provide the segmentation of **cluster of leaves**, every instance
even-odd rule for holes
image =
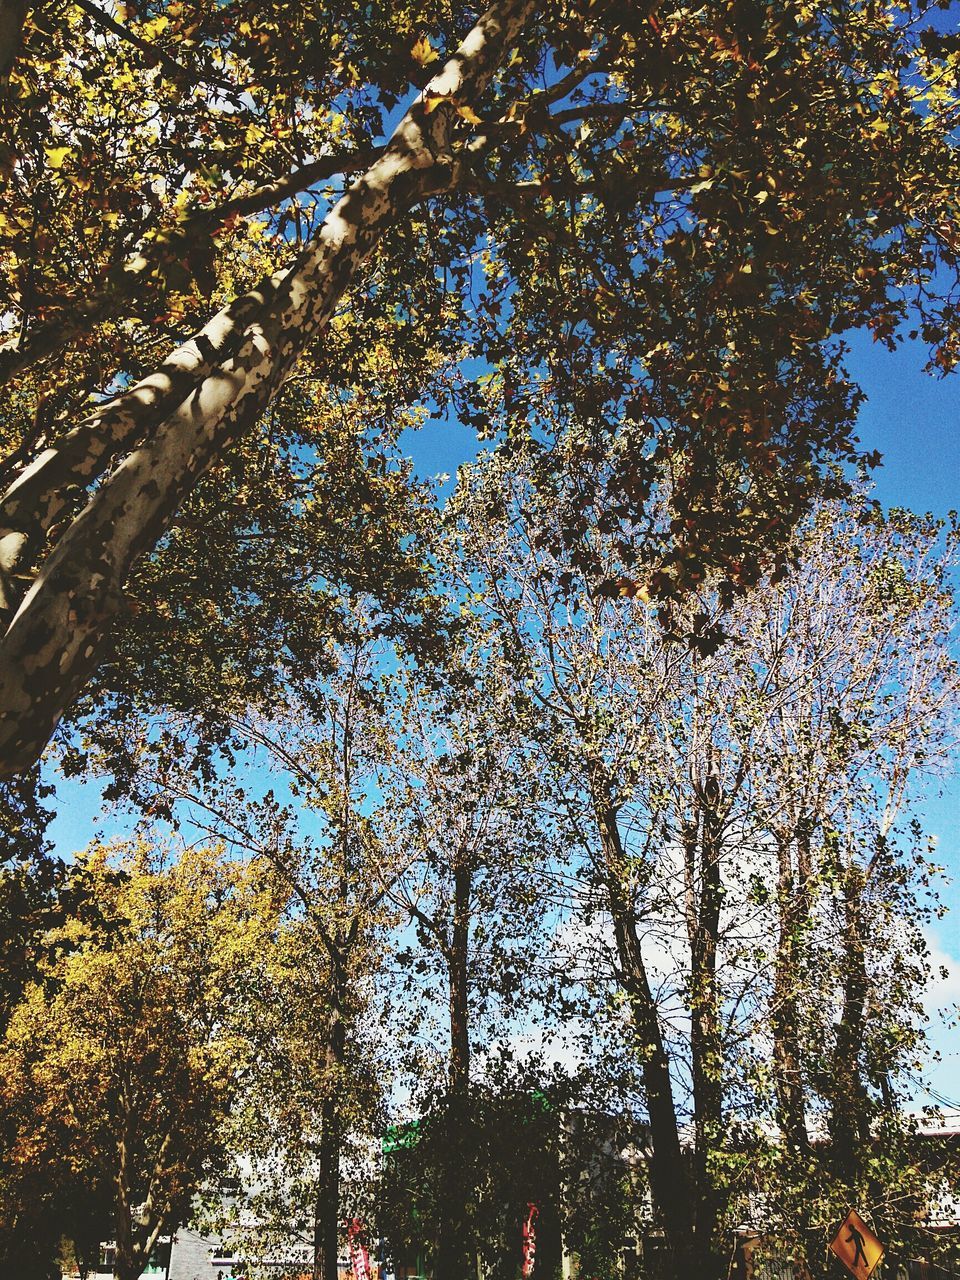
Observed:
[[[931,223],[930,197],[939,183],[945,195],[956,166],[950,139],[956,55],[934,39],[918,40],[921,16],[874,7],[740,4],[689,10],[617,13],[578,86],[551,121],[519,110],[517,139],[498,155],[488,199],[473,216],[484,272],[474,319],[480,345],[498,373],[492,385],[461,412],[482,427],[492,412],[502,428],[565,441],[555,464],[567,476],[582,462],[587,493],[593,464],[616,449],[619,463],[605,479],[607,519],[639,517],[656,481],[670,478],[670,525],[648,546],[640,584],[665,599],[678,598],[718,569],[728,590],[756,584],[770,549],[781,547],[813,492],[834,481],[820,463],[854,456],[853,425],[860,397],[843,368],[842,332],[865,325],[891,346],[915,304],[937,369],[952,367],[954,296],[937,303],[927,290],[956,279],[955,213]],[[575,522],[558,530],[579,551]],[[533,154],[526,137],[543,130]]]
[[[494,1066],[489,1082],[472,1087],[468,1097],[453,1104],[449,1097],[433,1097],[413,1124],[397,1126],[386,1134],[383,1178],[378,1197],[377,1227],[389,1242],[395,1267],[435,1266],[437,1241],[446,1227],[442,1211],[444,1184],[455,1164],[462,1167],[471,1190],[467,1231],[492,1275],[513,1274],[520,1256],[521,1223],[531,1202],[539,1208],[540,1251],[537,1265],[548,1275],[559,1268],[559,1233],[557,1226],[561,1211],[560,1156],[565,1107],[572,1084],[559,1075],[551,1081],[527,1074],[502,1062]]]

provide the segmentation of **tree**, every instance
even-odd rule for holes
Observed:
[[[618,615],[603,589],[616,555],[601,568],[599,583],[582,580],[554,557],[551,534],[563,516],[552,493],[549,499],[521,478],[510,481],[501,463],[491,462],[466,475],[451,512],[457,556],[450,567],[464,589],[482,582],[481,598],[492,616],[508,658],[513,660],[531,740],[553,773],[561,805],[572,811],[574,832],[591,862],[603,910],[610,915],[615,935],[615,972],[632,1022],[632,1042],[640,1062],[651,1134],[650,1182],[654,1202],[679,1276],[706,1260],[695,1256],[695,1195],[684,1160],[669,1049],[641,939],[650,877],[648,856],[655,856],[659,825],[654,821],[639,828],[640,850],[634,854],[624,843],[621,815],[648,765],[653,719],[674,687],[680,687],[684,656],[649,636],[649,618],[632,653],[632,627],[620,633]],[[603,510],[602,497],[585,510],[583,543],[598,533]]]
[[[396,956],[407,976],[396,1015],[407,1019],[400,1032],[430,1133],[435,1196],[433,1274],[440,1280],[454,1280],[474,1269],[481,1238],[477,1205],[484,1174],[479,1145],[484,1105],[473,1057],[477,1046],[496,1044],[544,998],[536,957],[545,932],[541,871],[555,854],[549,819],[539,804],[537,777],[510,737],[504,735],[504,701],[512,694],[503,670],[469,649],[452,662],[442,689],[436,692],[414,675],[408,683],[390,767],[384,778],[383,844],[396,850],[393,865],[402,866],[398,852],[405,849],[408,863],[389,892],[416,931],[417,946],[401,947]],[[425,1048],[434,1037],[429,1005],[441,1008],[440,1055]]]
[[[237,1010],[259,962],[250,936],[269,928],[269,911],[244,888],[243,874],[208,849],[185,849],[178,862],[142,843],[121,852],[97,847],[84,858],[84,874],[95,881],[109,929],[92,930],[77,919],[64,925],[73,945],[56,955],[39,980],[31,984],[13,1012],[0,1051],[0,1086],[12,1140],[3,1160],[8,1190],[14,1191],[4,1208],[15,1215],[29,1200],[38,1171],[67,1187],[66,1204],[79,1201],[81,1212],[107,1204],[116,1247],[116,1280],[137,1280],[161,1234],[173,1230],[190,1215],[192,1200],[205,1180],[224,1170],[223,1134],[238,1078],[246,1066],[249,1046],[238,1032]],[[64,1201],[62,1194],[43,1200],[55,1212]],[[84,1233],[104,1225],[101,1217],[83,1223]]]
[[[868,1137],[878,1116],[891,1133],[898,1127],[896,1084],[916,1056],[915,1002],[925,977],[922,892],[929,873],[902,811],[914,775],[947,759],[958,690],[956,665],[949,648],[954,606],[948,578],[956,553],[956,531],[898,512],[885,519],[862,494],[843,509],[826,505],[796,534],[794,569],[762,584],[728,613],[706,587],[685,607],[700,614],[679,624],[707,639],[721,627],[727,643],[697,651],[666,642],[643,601],[611,602],[608,584],[624,571],[616,533],[604,532],[602,499],[586,509],[585,532],[601,570],[592,582],[551,551],[557,504],[493,459],[465,475],[452,511],[452,573],[514,666],[520,721],[539,752],[591,873],[592,891],[582,896],[578,913],[610,922],[598,956],[618,1020],[625,1014],[642,1076],[651,1138],[650,1179],[654,1205],[671,1249],[676,1274],[722,1274],[721,1233],[730,1216],[746,1210],[733,1189],[746,1178],[772,1104],[785,1144],[759,1164],[763,1177],[782,1158],[789,1186],[804,1186],[787,1234],[804,1235],[803,1202],[827,1166],[839,1185],[864,1190],[877,1171]],[[828,1156],[815,1155],[804,1130],[813,1087],[826,1104],[831,1137]],[[766,1043],[781,1071],[763,1069]],[[867,935],[862,922],[874,916],[886,922]],[[842,1166],[859,1145],[864,1162]],[[861,1035],[869,1006],[875,1031]],[[682,1138],[689,1117],[693,1141]]]
[[[469,1154],[475,1180],[470,1192],[472,1232],[478,1255],[471,1260],[488,1274],[503,1280],[517,1274],[522,1256],[523,1224],[532,1203],[537,1207],[536,1275],[556,1275],[561,1259],[560,1213],[562,1177],[572,1169],[583,1170],[572,1158],[565,1166],[567,1106],[576,1084],[539,1064],[517,1062],[508,1056],[489,1062],[483,1079],[473,1081],[470,1110],[462,1116],[458,1146]],[[424,1241],[434,1238],[444,1211],[441,1192],[451,1166],[444,1099],[429,1099],[414,1122],[395,1126],[386,1136],[382,1179],[378,1191],[377,1220],[396,1266],[424,1265]],[[583,1188],[578,1186],[579,1208],[583,1208]]]
[[[400,660],[397,648],[380,634],[390,618],[369,599],[339,600],[338,639],[329,634],[311,651],[297,685],[230,708],[228,740],[197,753],[205,722],[199,712],[142,717],[131,711],[101,739],[102,755],[90,757],[111,772],[120,758],[128,763],[127,799],[142,811],[226,844],[251,863],[250,876],[284,908],[266,952],[262,985],[249,1008],[250,1036],[260,1048],[244,1083],[230,1140],[252,1166],[240,1223],[230,1223],[230,1231],[276,1245],[289,1245],[291,1228],[314,1239],[314,1275],[320,1280],[336,1279],[345,1196],[355,1197],[357,1187],[343,1185],[351,1146],[368,1138],[379,1116],[385,1080],[370,1061],[367,1040],[376,988],[389,952],[388,933],[395,911],[387,900],[405,851],[383,845],[379,777],[384,761],[396,750],[392,667]],[[294,624],[310,635],[310,591],[286,601]],[[243,1229],[252,1203],[257,1221],[253,1232]]]
[[[913,807],[920,785],[950,765],[955,745],[958,674],[952,636],[955,601],[950,581],[957,550],[957,528],[897,510],[884,517],[863,498],[842,512],[824,511],[804,531],[799,563],[749,632],[757,659],[756,703],[764,728],[753,744],[753,807],[777,863],[767,871],[773,894],[755,885],[756,900],[777,905],[776,935],[764,944],[775,965],[767,1005],[785,1198],[792,1206],[799,1253],[811,1268],[817,1267],[814,1222],[852,1199],[872,1206],[891,1249],[918,1245],[916,1206],[923,1201],[912,1127],[903,1114],[924,1042],[921,994],[930,971],[924,929],[939,910],[931,880],[937,873]],[[814,1154],[818,1132],[830,1136],[827,1156]]]
[[[341,385],[330,334],[341,302],[385,331],[400,308],[424,323],[421,343],[487,361],[489,372],[430,389],[484,429],[560,436],[556,462],[568,468],[616,435],[622,456],[609,477],[611,502],[639,518],[652,481],[668,472],[674,520],[667,541],[645,549],[650,590],[669,601],[716,568],[732,590],[759,579],[758,556],[782,546],[823,478],[822,463],[850,456],[857,394],[845,378],[836,333],[862,325],[888,343],[911,312],[938,368],[950,368],[956,355],[953,113],[958,55],[910,10],[878,13],[870,2],[816,13],[800,0],[776,8],[730,0],[687,14],[583,0],[545,7],[532,0],[498,0],[482,15],[402,4],[381,17],[332,0],[308,17],[293,5],[129,7],[119,22],[86,0],[60,25],[17,4],[4,5],[8,183],[0,232],[15,251],[9,257],[9,482],[0,509],[5,630],[0,695],[3,770],[27,768],[102,659],[134,564],[161,542],[172,518],[209,469],[252,429],[302,357],[318,361],[332,389]],[[270,252],[279,260],[298,239],[290,264],[246,288],[243,261],[252,211],[270,210]],[[386,142],[381,130],[412,84],[418,91]],[[329,197],[311,187],[338,174],[357,175]],[[225,305],[204,325],[200,307],[207,292]],[[179,344],[163,359],[152,337],[159,329]],[[304,206],[316,209],[316,225],[304,231]]]

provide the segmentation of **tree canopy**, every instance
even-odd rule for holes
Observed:
[[[864,326],[888,344],[910,323],[929,346],[934,369],[956,362],[956,47],[930,20],[926,5],[718,0],[695,9],[591,0],[499,0],[484,11],[449,3],[366,6],[330,0],[306,12],[288,3],[129,3],[112,16],[91,1],[31,6],[4,4],[3,296],[6,471],[0,530],[4,623],[0,708],[5,773],[28,767],[111,647],[133,567],[162,543],[178,510],[255,429],[267,405],[306,369],[315,372],[334,401],[453,414],[506,440],[531,435],[558,466],[591,484],[590,459],[613,448],[608,519],[625,524],[637,571],[630,581],[669,602],[715,569],[731,592],[755,582],[814,494],[858,448],[851,432],[859,395],[844,371],[842,332]],[[669,478],[671,520],[652,537],[643,508],[652,483]],[[334,523],[355,498],[334,488],[324,514]],[[575,508],[560,536],[578,530]]]

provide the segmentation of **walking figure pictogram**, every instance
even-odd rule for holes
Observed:
[[[865,1239],[862,1233],[851,1223],[850,1226],[850,1233],[847,1237],[847,1243],[854,1245],[855,1252],[852,1261],[852,1266],[857,1267],[862,1260],[864,1267],[868,1266],[868,1260],[864,1248]]]

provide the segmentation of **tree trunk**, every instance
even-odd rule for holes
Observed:
[[[832,1068],[830,1121],[831,1157],[837,1179],[851,1190],[857,1184],[870,1138],[867,1110],[867,1095],[861,1068],[861,1048],[868,987],[861,912],[863,877],[858,867],[850,864],[844,877],[843,964],[841,1016],[836,1030]]]
[[[603,874],[616,940],[621,983],[627,997],[633,1024],[643,1055],[642,1070],[649,1118],[651,1147],[650,1176],[652,1199],[666,1236],[676,1280],[682,1280],[694,1274],[694,1237],[695,1223],[689,1178],[681,1146],[668,1059],[642,953],[636,914],[626,875],[627,866],[608,780],[599,768],[592,771],[592,796],[603,861]]]
[[[169,1154],[174,1145],[174,1130],[169,1128],[163,1139],[157,1156],[150,1188],[145,1201],[138,1212],[134,1212],[131,1184],[133,1177],[129,1156],[134,1144],[138,1114],[124,1087],[118,1105],[119,1132],[117,1150],[117,1165],[115,1178],[114,1225],[116,1245],[114,1268],[115,1280],[138,1280],[163,1229],[169,1222],[169,1208],[157,1208],[154,1193],[154,1182],[162,1184],[164,1176],[169,1173]]]
[[[795,875],[791,853],[791,839],[783,834],[778,840],[778,936],[774,972],[773,1004],[771,1016],[778,1124],[788,1151],[792,1157],[801,1156],[809,1150],[809,1137],[806,1125],[804,1089],[801,1068],[802,1059],[799,1032],[799,1010],[797,996],[803,964],[803,936],[808,920],[809,833],[804,823],[797,830],[797,867]]]
[[[450,1029],[449,1088],[444,1117],[444,1157],[441,1162],[442,1178],[438,1198],[438,1231],[434,1280],[467,1280],[476,1273],[476,1250],[472,1232],[469,1202],[475,1191],[471,1174],[475,1157],[472,1145],[469,1080],[470,1063],[468,978],[469,934],[473,872],[468,860],[463,859],[455,866],[453,919],[448,948],[449,1004]]]
[[[173,515],[225,447],[251,429],[309,343],[317,336],[387,228],[422,199],[456,185],[466,161],[454,155],[452,143],[458,95],[480,93],[537,6],[535,0],[496,0],[402,119],[387,147],[326,217],[318,233],[293,264],[223,310],[153,374],[103,407],[24,468],[0,501],[0,616],[13,617],[0,644],[0,777],[34,763],[64,713],[101,659],[129,572],[138,558],[156,545]],[[71,492],[85,490],[110,471],[78,516],[72,519],[25,594],[23,589],[56,519],[73,512]]]
[[[119,1107],[120,1134],[117,1153],[118,1159],[115,1183],[116,1189],[114,1216],[114,1230],[116,1250],[114,1264],[114,1280],[138,1280],[140,1269],[134,1247],[133,1215],[130,1197],[130,1181],[129,1156],[131,1141],[129,1114],[125,1101],[121,1100]]]
[[[690,941],[691,967],[690,1009],[691,1017],[691,1066],[694,1109],[695,1146],[693,1158],[694,1230],[697,1274],[711,1280],[721,1274],[723,1264],[716,1251],[716,1233],[721,1207],[720,1194],[710,1168],[710,1153],[718,1146],[722,1129],[722,1077],[723,1059],[716,966],[722,900],[720,823],[714,804],[703,805],[700,820],[692,833],[693,857],[699,864],[699,886]],[[699,860],[695,855],[699,843]]]
[[[450,1016],[450,1062],[449,1083],[452,1096],[464,1096],[468,1093],[470,1061],[468,981],[469,934],[473,872],[469,864],[464,861],[457,865],[454,876],[454,907],[449,960],[450,980],[449,1012]]]
[[[346,1033],[344,1013],[345,977],[341,963],[334,962],[331,989],[331,1022],[326,1049],[327,1093],[321,1109],[321,1133],[319,1159],[319,1179],[314,1207],[313,1280],[338,1280],[338,1267],[340,1224],[340,1172],[342,1137],[342,1124],[339,1105],[339,1082],[344,1064]]]

